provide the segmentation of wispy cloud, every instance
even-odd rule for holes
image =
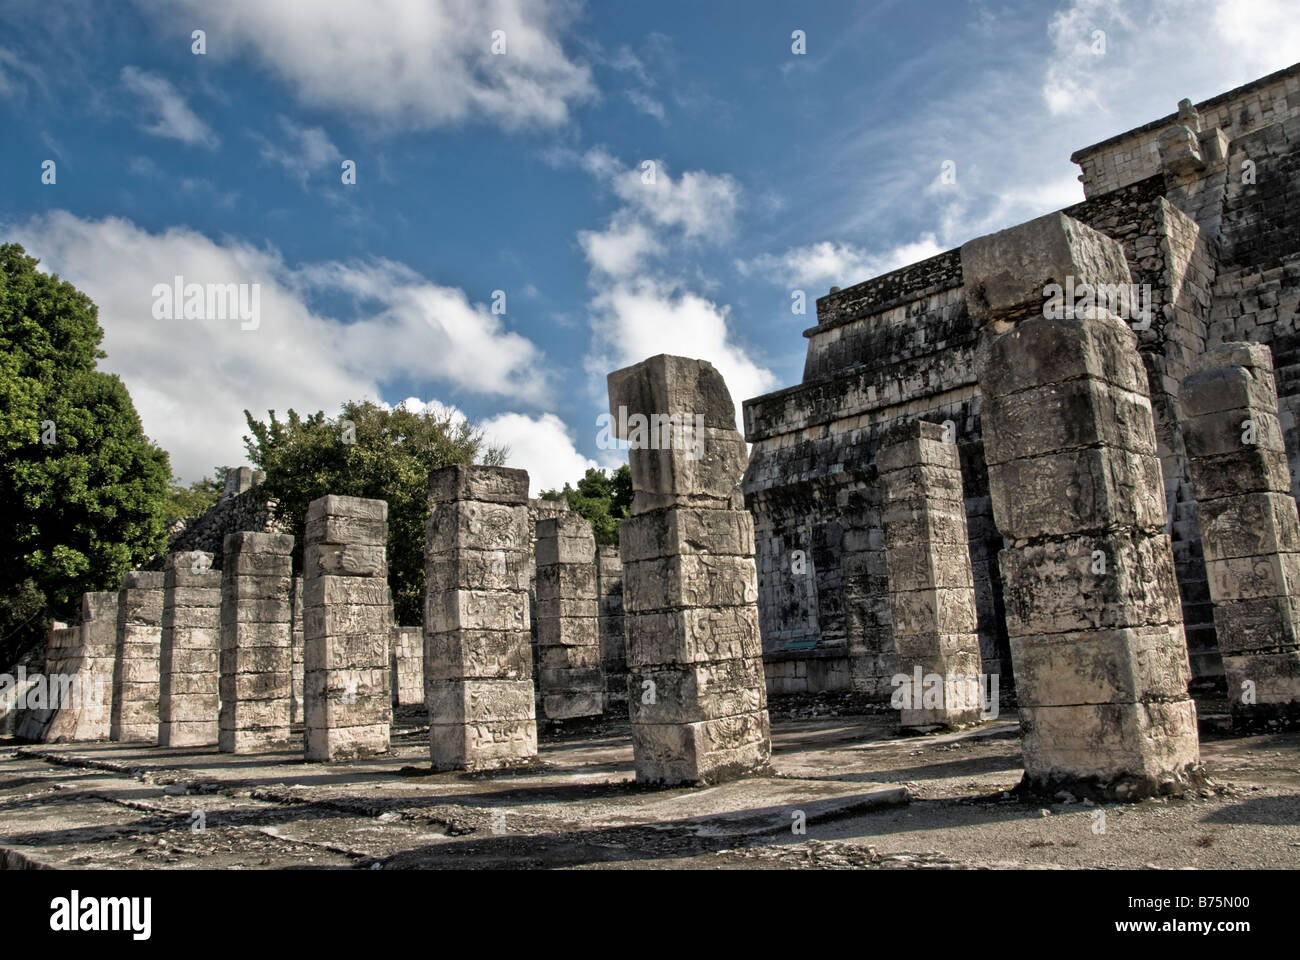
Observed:
[[[122,68],[120,78],[125,87],[138,98],[144,115],[140,126],[144,131],[158,137],[175,139],[187,144],[214,148],[221,142],[212,129],[191,110],[185,99],[165,77],[143,71],[133,66]]]

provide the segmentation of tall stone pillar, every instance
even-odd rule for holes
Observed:
[[[118,593],[110,591],[84,593],[82,597],[80,626],[84,660],[85,690],[91,699],[83,706],[74,739],[78,741],[109,740],[113,694],[113,683],[116,655]]]
[[[734,406],[721,375],[706,361],[660,355],[608,375],[611,423],[618,438],[628,441],[634,493],[632,515],[620,525],[620,552],[623,562],[630,714],[637,781],[672,783],[716,783],[765,769],[770,755],[770,734],[758,622],[753,523],[738,487],[747,462],[746,444],[735,427]]]
[[[292,659],[291,682],[291,724],[299,724],[304,722],[304,643],[303,616],[303,577],[294,576],[291,594],[291,637]]]
[[[1183,434],[1188,453],[1217,634],[1235,726],[1249,727],[1300,720],[1300,527],[1277,409],[1271,350],[1263,344],[1226,343],[1205,353],[1182,385]]]
[[[389,659],[392,682],[392,703],[394,707],[424,706],[423,632],[421,627],[395,626],[391,630],[392,640]]]
[[[545,716],[552,721],[601,716],[604,704],[604,679],[601,665],[594,538],[590,523],[577,513],[566,513],[536,523],[536,595],[537,635],[540,670],[538,679]]]
[[[913,420],[896,425],[886,432],[876,463],[885,494],[883,521],[895,652],[899,675],[908,679],[893,695],[903,729],[920,729],[937,726],[955,728],[981,722],[983,689],[973,573],[971,566],[959,454],[955,443],[946,442],[942,425]]]
[[[164,598],[162,623],[160,697],[158,739],[160,745],[174,747],[218,744],[221,613],[221,571],[212,568],[213,554],[196,550],[168,554],[164,561]]]
[[[239,532],[225,536],[221,601],[219,751],[229,753],[254,753],[290,739],[291,648],[291,618],[290,601],[293,537],[287,534]]]
[[[602,545],[597,547],[597,587],[601,660],[605,678],[605,713],[625,710],[627,699],[627,668],[625,628],[623,602],[623,571],[617,545]]]
[[[391,711],[388,664],[391,624],[385,560],[355,571],[341,567],[326,573],[318,561],[304,564],[304,677],[306,760],[333,761],[380,755],[389,751]],[[387,502],[379,500],[329,495],[313,501],[307,510],[304,556],[344,556],[351,547],[364,547],[375,561],[387,556]]]
[[[977,375],[984,402],[983,431],[994,516],[1007,545],[1000,554],[1010,643],[1020,708],[1026,788],[1051,793],[1061,789],[1119,799],[1180,790],[1199,775],[1195,703],[1187,695],[1188,661],[1170,541],[1166,533],[1162,477],[1145,372],[1132,329],[1106,309],[1050,296],[1062,288],[1131,282],[1120,244],[1059,213],[965,244],[961,251],[967,305],[976,321],[986,325],[977,355]]]
[[[118,595],[116,657],[114,668],[110,739],[117,741],[155,742],[158,730],[159,689],[163,594],[163,572],[134,571],[126,574]]]
[[[426,699],[430,716],[431,759],[434,770],[464,769],[477,770],[516,764],[537,756],[537,735],[529,628],[528,572],[531,532],[527,503],[528,477],[526,471],[484,466],[452,466],[430,474],[430,514],[426,531],[426,607],[424,616]]]

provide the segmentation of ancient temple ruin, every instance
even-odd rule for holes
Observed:
[[[589,523],[562,502],[530,501],[527,473],[497,466],[450,466],[429,476],[423,624],[404,628],[392,622],[386,501],[326,495],[311,504],[301,545],[250,495],[257,476],[241,468],[215,508],[177,531],[161,570],[128,572],[118,591],[85,594],[81,625],[51,628],[45,666],[104,689],[97,708],[41,706],[19,726],[31,740],[85,740],[376,763],[399,751],[395,710],[428,714],[416,733],[425,773],[517,776],[541,767],[538,721],[595,723],[631,755],[621,775],[647,784],[698,785],[766,777],[774,761],[769,696],[846,690],[897,708],[888,736],[942,729],[955,736],[998,715],[998,687],[1019,730],[1026,791],[1117,800],[1183,792],[1204,783],[1193,690],[1224,684],[1234,724],[1278,726],[1300,713],[1300,422],[1300,64],[1076,152],[1086,200],[819,298],[802,383],[745,401],[743,437],[723,377],[708,361],[660,354],[608,375],[609,411],[628,450],[635,499],[615,547],[597,545]]]
[[[894,424],[911,419],[927,420],[946,430],[959,451],[983,672],[1001,674],[1004,691],[1015,681],[1007,629],[1006,588],[997,558],[1007,532],[998,525],[990,488],[989,445],[1013,440],[992,436],[975,360],[990,321],[960,248],[831,292],[817,300],[817,324],[803,332],[808,344],[803,383],[745,401],[745,436],[753,445],[743,489],[756,529],[764,660],[771,691],[856,690],[884,699],[897,669],[884,538],[886,501],[877,459],[883,435]],[[1125,267],[1106,279],[1124,281],[1112,294],[1135,338],[1154,421],[1155,465],[1148,480],[1163,490],[1161,528],[1170,537],[1192,677],[1206,681],[1224,674],[1185,438],[1188,422],[1181,387],[1202,354],[1215,344],[1242,339],[1271,346],[1276,371],[1278,416],[1291,473],[1287,486],[1293,498],[1298,493],[1300,382],[1300,246],[1299,161],[1300,70],[1300,64],[1196,104],[1184,101],[1175,113],[1076,152],[1086,199],[1059,214],[1115,244]],[[1057,298],[1082,303],[1087,278],[1073,276]],[[1046,277],[1025,275],[1042,313]]]

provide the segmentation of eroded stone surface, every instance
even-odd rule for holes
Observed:
[[[946,441],[942,425],[913,420],[889,431],[876,461],[888,503],[884,512],[885,553],[888,567],[894,641],[899,674],[909,680],[898,699],[900,726],[906,729],[936,726],[955,728],[980,723],[983,716],[980,649],[976,628],[976,600],[969,556],[965,509],[961,494],[960,460],[954,443]],[[918,666],[923,677],[941,677],[942,696],[934,706],[925,704],[924,687],[915,690],[911,679]]]
[[[564,513],[537,522],[536,557],[537,640],[539,661],[538,684],[544,715],[551,720],[565,720],[602,715],[606,689],[601,660],[596,555],[596,546],[590,523],[577,513]]]
[[[162,626],[160,696],[158,741],[161,746],[198,746],[218,743],[220,701],[221,571],[213,567],[213,554],[195,550],[168,554],[164,562],[164,600]]]
[[[430,478],[430,509],[425,546],[427,582],[424,639],[425,697],[430,717],[430,754],[434,770],[481,770],[528,762],[537,754],[537,729],[530,643],[529,571],[532,554],[532,528],[528,505],[528,477],[525,471],[483,466],[453,466],[433,473]]]
[[[336,761],[383,754],[389,750],[392,700],[389,648],[393,630],[390,595],[386,578],[387,502],[380,500],[328,495],[312,502],[308,508],[304,542],[316,556],[346,556],[352,548],[363,548],[374,564],[349,570],[341,566],[330,572],[318,565],[307,572],[302,585],[305,754],[307,761]]]
[[[1199,358],[1196,369],[1183,383],[1183,399],[1188,418],[1185,430],[1212,601],[1234,724],[1248,727],[1273,721],[1296,722],[1300,717],[1300,522],[1284,469],[1272,467],[1286,452],[1277,424],[1277,403],[1271,350],[1260,343],[1231,342],[1217,346]]]
[[[293,536],[285,534],[241,532],[225,536],[221,588],[219,750],[224,753],[253,753],[268,750],[290,738],[292,679],[292,612],[291,608]]]
[[[619,436],[628,440],[634,492],[632,515],[621,524],[629,700],[637,781],[675,783],[717,783],[764,769],[771,753],[765,679],[757,628],[757,586],[751,522],[739,505],[738,489],[746,458],[744,443],[734,426],[733,406],[721,378],[708,362],[662,355],[609,375],[610,410]],[[689,437],[700,445],[676,441],[674,432],[636,436],[633,416],[655,423],[702,424]]]
[[[1036,791],[1067,789],[1120,798],[1181,790],[1200,777],[1194,704],[1186,693],[1189,673],[1172,553],[1165,533],[1161,476],[1144,384],[1137,382],[1137,338],[1120,319],[1099,308],[1070,320],[1044,317],[1040,279],[1127,282],[1127,267],[1115,255],[1117,244],[1082,225],[1056,216],[996,234],[996,241],[963,246],[963,268],[972,310],[992,310],[1015,321],[986,329],[977,359],[981,387],[987,399],[985,432],[999,434],[999,464],[989,472],[995,520],[1008,542],[1000,557],[1006,592],[1007,622],[1021,711],[1027,788]],[[1027,416],[1021,409],[1045,390],[1070,399],[1070,418]],[[1050,276],[1018,285],[1014,278],[1042,261],[1047,250]]]

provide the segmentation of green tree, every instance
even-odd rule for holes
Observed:
[[[84,591],[117,588],[124,573],[166,550],[165,498],[170,471],[167,454],[147,439],[127,391],[118,377],[96,370],[103,333],[93,301],[69,283],[37,270],[38,262],[16,244],[2,244],[0,254],[0,666],[8,664],[41,642],[49,619],[74,619]]]
[[[264,498],[277,500],[277,515],[301,546],[308,504],[323,495],[334,494],[387,500],[388,506],[388,548],[389,582],[399,623],[421,624],[424,589],[424,529],[428,514],[427,492],[430,471],[455,464],[503,465],[507,450],[486,445],[482,433],[463,420],[447,414],[384,409],[368,401],[344,403],[337,418],[327,418],[322,411],[303,418],[291,409],[283,421],[271,410],[267,422],[256,421],[248,411],[244,411],[251,435],[244,438],[252,464],[266,473],[265,481],[255,488]],[[295,550],[295,568],[301,567],[301,550]]]
[[[552,489],[541,493],[541,499],[552,500],[566,499],[570,509],[587,519],[592,525],[596,543],[604,545],[618,545],[619,522],[630,514],[632,491],[630,467],[624,463],[611,477],[602,469],[589,468],[575,490],[568,482],[560,492]]]
[[[224,490],[227,467],[216,467],[212,477],[205,477],[186,486],[176,477],[169,482],[165,518],[169,526],[178,520],[199,517],[219,500]]]

